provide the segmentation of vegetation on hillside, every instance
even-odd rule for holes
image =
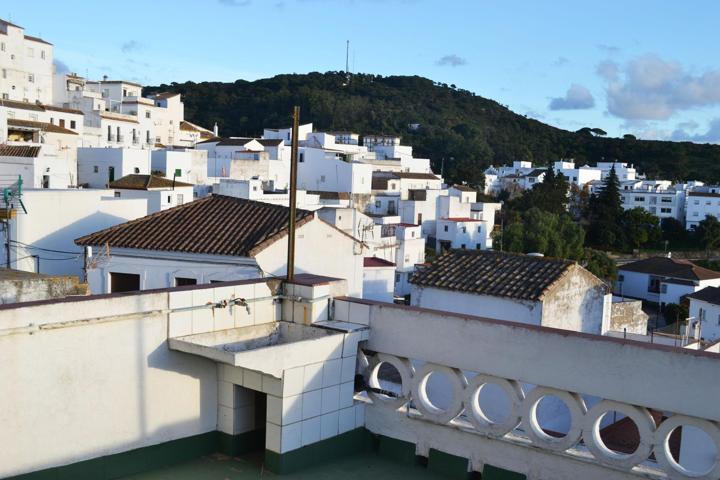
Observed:
[[[562,158],[575,158],[578,165],[616,159],[633,163],[647,176],[675,180],[699,179],[708,182],[720,182],[720,145],[637,140],[632,134],[619,138],[606,138],[603,129],[589,126],[572,133],[515,113],[498,103],[452,85],[440,84],[419,76],[387,76],[355,74],[349,83],[343,71],[279,76],[251,82],[240,80],[230,83],[211,82],[170,84],[146,88],[145,93],[171,91],[183,94],[187,120],[210,127],[217,122],[224,136],[261,135],[263,127],[280,127],[289,125],[292,105],[301,105],[302,122],[312,122],[318,130],[350,130],[361,134],[380,133],[402,135],[404,144],[412,145],[417,156],[430,158],[437,173],[444,166],[445,177],[452,182],[465,181],[472,185],[481,183],[483,169],[490,165],[506,164],[516,160],[530,160],[541,166]],[[420,124],[416,130],[409,128],[413,124]]]

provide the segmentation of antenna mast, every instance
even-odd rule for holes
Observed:
[[[346,40],[346,67],[345,72],[348,77],[349,77],[349,40]]]

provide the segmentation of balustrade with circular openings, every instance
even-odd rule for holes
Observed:
[[[441,425],[446,425],[459,419],[466,420],[475,432],[486,437],[500,439],[521,426],[522,432],[534,446],[553,452],[564,452],[582,443],[598,463],[612,468],[626,471],[646,461],[653,454],[659,467],[672,479],[720,480],[720,426],[717,422],[676,414],[657,425],[647,408],[609,400],[602,400],[588,410],[581,394],[538,385],[526,393],[518,381],[479,373],[468,380],[460,369],[427,362],[417,373],[410,360],[388,354],[378,353],[367,358],[364,376],[370,388],[368,394],[373,402],[396,409],[410,404],[419,412],[420,418]],[[672,454],[670,445],[672,432],[681,427],[692,427],[706,434],[715,451],[714,463],[700,472],[682,465]],[[615,412],[636,426],[639,440],[633,452],[628,453],[616,451],[607,446],[600,433],[604,418]],[[551,397],[563,403],[569,413],[570,425],[565,435],[544,430],[538,418],[538,407],[543,400]],[[493,384],[507,399],[508,411],[503,419],[493,419],[482,407],[480,399],[482,390]],[[391,365],[397,372],[396,378],[400,383],[396,396],[383,394],[383,385],[378,375],[383,364]],[[442,406],[432,399],[428,389],[428,382],[434,374],[444,378],[448,389]],[[458,424],[467,428],[467,424]]]

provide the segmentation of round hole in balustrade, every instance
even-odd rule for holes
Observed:
[[[382,362],[375,368],[375,375],[371,376],[369,381],[370,387],[391,393],[388,397],[395,398],[402,395],[402,380],[399,372],[393,365],[387,362]],[[377,393],[382,394],[382,392],[378,392]]]
[[[533,415],[537,424],[545,435],[556,438],[562,438],[566,436],[570,430],[571,418],[570,410],[563,400],[553,395],[548,395],[542,397],[535,405],[533,411]]]
[[[453,385],[445,373],[438,371],[434,371],[426,377],[424,382],[425,386],[424,389],[427,401],[434,407],[445,412],[450,406],[453,400]]]
[[[640,434],[636,423],[630,418],[617,411],[607,411],[599,420],[596,424],[593,434],[597,444],[614,454],[622,456],[627,456],[631,455],[636,451],[640,444]]]
[[[703,429],[688,425],[683,425],[674,429],[666,438],[663,446],[676,469],[681,471],[690,477],[699,477],[709,474],[720,460],[718,451],[711,437]]]
[[[511,412],[511,401],[503,389],[495,383],[486,383],[474,394],[473,401],[477,410],[482,413],[484,420],[493,423],[501,423],[507,419]]]

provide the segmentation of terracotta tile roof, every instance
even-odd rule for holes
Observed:
[[[436,180],[440,180],[440,178],[434,174],[430,173],[405,172],[394,172],[395,178],[406,179],[419,179]]]
[[[395,263],[389,261],[381,258],[375,257],[364,257],[364,267],[368,268],[385,267],[395,267]]]
[[[306,193],[319,196],[320,200],[350,200],[350,194],[346,192],[336,192],[314,191],[310,191],[310,190]]]
[[[82,111],[74,109],[60,107],[48,105],[43,105],[43,106],[45,110],[62,112],[66,113],[70,113],[80,115],[85,115]]]
[[[0,23],[6,24],[6,25],[17,28],[21,28],[22,29],[24,27],[21,27],[6,20],[2,19],[0,19]]]
[[[175,96],[180,95],[179,93],[167,92],[161,92],[156,94],[152,95],[153,98],[159,100],[175,97]]]
[[[221,137],[216,137],[214,136],[201,142],[198,142],[197,145],[209,143],[217,143],[223,140]]]
[[[452,186],[452,188],[453,188],[460,191],[469,192],[476,192],[476,189],[473,188],[466,185],[460,185],[457,184]]]
[[[173,187],[173,180],[164,177],[153,175],[131,174],[123,177],[113,182],[109,183],[109,188],[121,189],[138,190],[165,189]],[[176,187],[189,187],[194,186],[191,184],[175,180],[174,185]]]
[[[618,267],[618,270],[623,271],[635,272],[679,279],[696,281],[720,278],[720,272],[711,270],[698,266],[687,260],[667,258],[668,257],[653,257],[626,264]]]
[[[87,235],[75,240],[76,245],[87,246],[108,244],[112,248],[122,248],[250,257],[286,235],[289,209],[285,207],[226,196],[213,195],[195,201]],[[315,217],[312,212],[297,209],[298,228]]]
[[[284,139],[256,139],[257,142],[264,146],[269,146],[273,147],[278,146],[284,143]]]
[[[430,287],[474,294],[503,297],[534,301],[541,300],[547,290],[574,266],[574,261],[488,251],[466,250],[451,250],[438,258],[427,267],[417,270],[411,279],[411,283],[423,287]]]
[[[720,197],[720,193],[716,193],[699,191],[692,191],[688,193],[689,196],[706,197]]]
[[[221,139],[217,146],[244,146],[254,140],[253,138],[229,138],[227,139]]]
[[[182,120],[180,124],[180,130],[185,131],[190,131],[202,133],[213,133],[208,130],[204,128],[187,121]]]
[[[483,220],[470,218],[471,217],[448,217],[441,220],[445,220],[453,222],[483,222]]]
[[[4,157],[8,156],[13,157],[24,157],[33,158],[37,157],[42,147],[36,146],[24,146],[10,145],[0,144],[0,157]]]
[[[720,288],[710,286],[686,296],[687,298],[694,299],[717,305],[720,305]]]
[[[31,128],[36,128],[48,132],[54,133],[58,133],[70,135],[78,135],[78,133],[74,131],[52,124],[44,122],[32,121],[28,120],[12,119],[7,119],[8,126]]]
[[[33,41],[49,45],[53,45],[52,44],[38,37],[36,37],[28,35],[24,35],[24,38],[27,40]]]
[[[113,112],[102,111],[99,115],[103,118],[106,118],[111,120],[122,121],[130,123],[136,123],[134,124],[140,123],[130,115],[121,114]]]
[[[16,108],[19,109],[44,112],[45,108],[41,105],[36,103],[24,102],[9,100],[0,100],[0,107]]]

